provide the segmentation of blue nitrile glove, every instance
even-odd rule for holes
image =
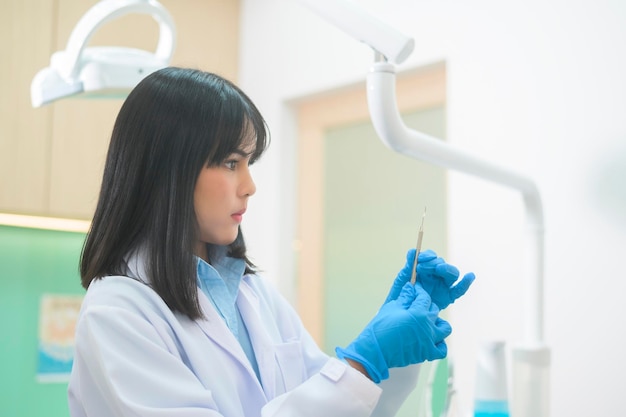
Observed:
[[[457,284],[453,286],[459,276],[459,272],[457,268],[447,263],[433,251],[429,249],[419,253],[418,257],[417,274],[416,281],[421,283],[423,287],[429,294],[436,305],[443,310],[466,292],[474,280],[476,276],[472,273],[465,274],[463,278]],[[398,274],[394,282],[387,298],[386,302],[396,298],[404,284],[410,281],[415,253],[415,249],[410,249],[407,253],[405,266]]]
[[[466,293],[475,278],[474,272],[465,274],[461,280],[457,282],[459,275],[459,271],[456,267],[445,262],[443,258],[437,256],[435,252],[431,250],[427,250],[418,254],[417,279],[423,287],[430,295],[434,303],[442,310]],[[407,263],[409,259],[413,260],[415,255],[415,249],[410,249],[407,254]],[[423,256],[424,262],[421,261]]]
[[[444,340],[452,331],[451,327],[448,322],[438,317],[439,310],[437,306],[431,302],[430,297],[420,284],[412,285],[408,282],[402,288],[397,298],[384,304],[376,315],[354,341],[344,349],[339,347],[335,349],[339,359],[350,359],[362,364],[372,380],[377,383],[389,377],[388,368],[401,367],[426,361],[444,358],[447,354],[447,346]]]

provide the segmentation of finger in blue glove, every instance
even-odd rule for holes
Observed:
[[[385,303],[397,299],[404,285],[409,282],[412,275],[412,270],[414,262],[415,252],[414,248],[408,251],[406,258],[406,262],[403,268],[399,272],[396,277],[385,301]],[[431,250],[421,252],[418,256],[418,264],[432,261],[437,259],[437,255]]]
[[[443,258],[436,256],[435,252],[431,250],[427,250],[419,254],[418,258],[417,275],[417,279],[431,296],[433,302],[441,309],[445,309],[447,306],[466,293],[475,278],[474,273],[466,273],[458,283],[456,283],[459,277],[459,271],[456,267],[445,262]],[[414,250],[410,250],[407,255],[407,259],[414,255]],[[423,253],[425,261],[421,261],[422,254]]]

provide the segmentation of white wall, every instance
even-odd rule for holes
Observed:
[[[626,374],[626,337],[625,274],[621,257],[626,247],[626,3],[619,0],[548,1],[486,0],[477,2],[409,0],[362,0],[358,2],[416,40],[416,50],[398,71],[445,59],[448,70],[448,142],[533,176],[543,196],[546,226],[546,340],[553,353],[551,416],[622,415],[622,376]],[[254,258],[291,298],[293,288],[294,180],[294,123],[288,101],[363,80],[373,59],[370,51],[292,0],[243,0],[240,83],[266,115],[274,137],[270,151],[256,169],[258,189],[244,228]],[[525,219],[521,199],[517,193],[456,172],[449,175],[449,260],[464,270],[474,270],[478,278],[470,293],[450,309],[454,330],[449,353],[456,363],[461,406],[471,405],[475,346],[483,338],[504,338],[511,343],[520,341],[522,321],[522,238]]]

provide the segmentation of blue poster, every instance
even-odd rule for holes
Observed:
[[[68,382],[73,362],[74,352],[74,336],[77,319],[83,297],[76,295],[58,295],[46,294],[41,297],[39,325],[39,338],[37,372],[37,381],[42,382]]]

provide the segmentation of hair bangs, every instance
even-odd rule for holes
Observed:
[[[235,152],[252,150],[250,163],[256,162],[268,147],[268,131],[266,123],[259,111],[245,94],[234,85],[226,84],[220,93],[222,104],[218,113],[213,120],[215,125],[206,130],[213,136],[209,142],[213,144],[206,158],[208,165],[213,166],[218,165]]]

